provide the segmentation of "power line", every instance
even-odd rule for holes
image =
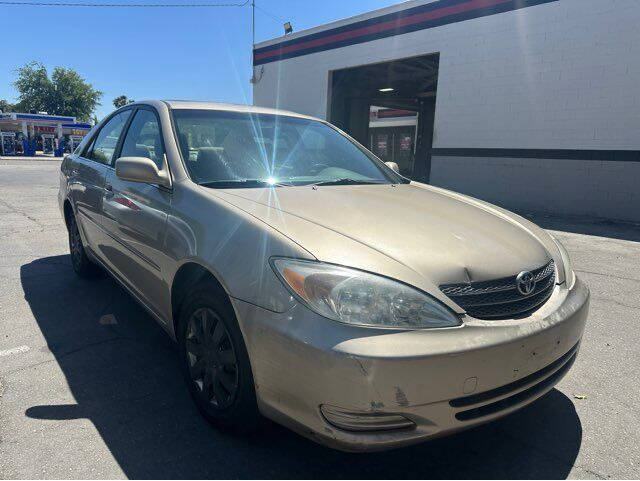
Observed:
[[[0,5],[23,6],[46,6],[69,7],[114,7],[137,8],[197,8],[201,7],[205,8],[220,7],[243,7],[249,4],[250,0],[240,3],[165,3],[161,4],[145,3],[102,3],[88,2],[76,3],[64,2],[60,3],[54,2],[30,1],[10,1],[0,0]]]
[[[267,16],[276,21],[280,23],[284,23],[286,21],[281,18],[279,18],[271,13],[260,7],[256,5],[255,8],[260,11]]]

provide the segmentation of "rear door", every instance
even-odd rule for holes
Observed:
[[[106,172],[113,156],[118,138],[131,112],[127,110],[114,115],[99,131],[81,152],[72,159],[69,166],[70,172],[69,190],[76,209],[77,219],[85,239],[86,244],[95,252],[99,251],[99,246],[102,238],[101,223],[102,203]]]
[[[109,238],[108,243],[104,247],[103,251],[109,265],[161,318],[166,306],[168,289],[164,281],[162,266],[167,264],[164,248],[167,218],[171,207],[171,190],[154,184],[126,181],[116,177],[114,159],[113,166],[107,169],[103,207],[103,226]],[[164,145],[158,115],[152,107],[140,106],[136,110],[123,139],[118,157],[149,157],[157,166],[159,170],[167,169]]]

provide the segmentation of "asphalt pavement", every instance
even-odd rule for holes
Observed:
[[[580,354],[573,368],[557,387],[530,406],[492,424],[416,446],[375,454],[347,454],[324,448],[272,423],[251,437],[236,436],[211,428],[200,416],[189,398],[179,370],[177,351],[173,343],[137,303],[106,275],[91,281],[78,279],[71,270],[65,228],[57,206],[59,160],[0,160],[0,479],[27,478],[542,478],[640,478],[640,295],[640,225],[535,216],[534,220],[555,233],[567,246],[579,276],[592,288],[591,312]]]

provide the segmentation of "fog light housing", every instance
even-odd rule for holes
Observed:
[[[343,409],[327,405],[321,405],[320,408],[322,414],[326,421],[337,428],[348,431],[361,432],[398,430],[414,428],[416,423],[399,414],[393,414],[373,412],[359,412],[347,411]]]

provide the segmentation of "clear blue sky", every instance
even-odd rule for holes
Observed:
[[[0,20],[3,42],[0,58],[0,99],[15,100],[17,93],[12,85],[17,68],[32,60],[40,61],[50,70],[56,66],[72,67],[104,94],[97,113],[99,118],[113,110],[112,99],[122,93],[133,99],[156,98],[176,98],[251,103],[250,67],[251,43],[251,10],[249,6],[237,8],[108,8],[18,6],[0,6]],[[393,4],[400,0],[256,0],[256,4],[280,20],[276,20],[256,10],[256,42],[282,35],[282,20],[290,20],[296,31]],[[201,4],[206,0],[165,0],[164,3],[192,2]],[[163,0],[145,0],[145,3],[163,3]],[[110,0],[86,0],[94,2],[110,3]]]

